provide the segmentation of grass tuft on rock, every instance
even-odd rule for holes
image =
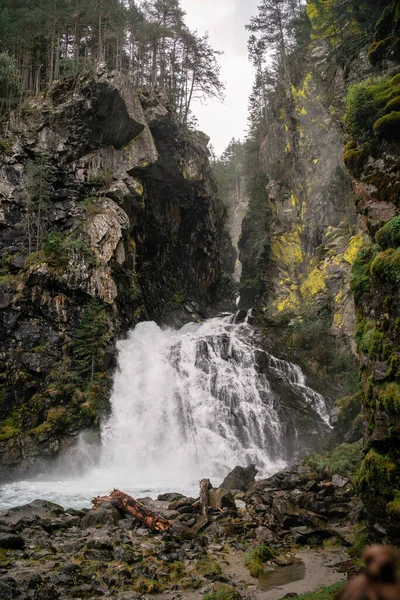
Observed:
[[[264,543],[252,550],[247,554],[245,555],[244,562],[245,566],[249,569],[251,576],[257,578],[263,575],[264,569],[264,565],[267,561],[272,559],[276,556],[276,552],[267,544]]]
[[[345,582],[340,582],[330,586],[317,591],[297,596],[297,600],[335,600],[345,585]]]
[[[214,591],[204,596],[204,600],[241,600],[241,596],[239,592],[234,588],[230,586],[226,585],[218,585]]]

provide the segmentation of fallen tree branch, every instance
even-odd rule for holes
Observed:
[[[142,504],[127,494],[119,490],[115,489],[109,496],[97,497],[92,500],[93,508],[97,508],[103,503],[109,503],[121,511],[130,515],[154,531],[164,532],[169,530],[172,526],[173,522],[164,518]]]

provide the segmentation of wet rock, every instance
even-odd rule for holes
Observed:
[[[229,490],[236,490],[247,491],[252,483],[254,483],[257,472],[255,465],[250,465],[247,467],[236,466],[226,477],[222,483],[220,487]]]

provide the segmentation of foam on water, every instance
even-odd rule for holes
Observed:
[[[155,497],[161,492],[174,491],[197,496],[198,482],[202,477],[209,477],[215,485],[236,465],[256,464],[260,476],[267,476],[285,467],[285,436],[279,412],[279,399],[272,390],[267,378],[256,366],[255,353],[258,349],[254,339],[254,331],[246,319],[238,324],[236,316],[229,315],[199,324],[189,323],[179,331],[162,329],[152,322],[140,323],[118,346],[118,365],[111,401],[112,413],[102,427],[100,446],[92,445],[81,440],[74,454],[70,454],[62,467],[34,479],[5,485],[0,490],[0,507],[6,507],[25,503],[37,498],[43,498],[57,502],[66,507],[89,507],[91,498],[99,494],[105,494],[117,487],[137,497],[148,495]],[[324,398],[308,387],[300,367],[267,355],[270,368],[297,390],[318,417],[327,423],[328,413]]]

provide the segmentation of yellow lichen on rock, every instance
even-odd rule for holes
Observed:
[[[290,312],[294,312],[298,313],[300,306],[300,302],[297,291],[297,286],[291,286],[296,288],[296,290],[291,290],[286,297],[281,296],[275,303],[275,307],[278,313]]]
[[[345,260],[352,265],[354,264],[358,254],[365,242],[363,233],[359,232],[356,236],[350,237],[349,244],[343,255]]]
[[[307,277],[301,286],[300,290],[302,297],[306,300],[310,300],[319,293],[326,290],[326,280],[327,274],[322,270],[321,266],[315,266],[309,273]]]
[[[295,265],[303,263],[303,250],[299,232],[297,231],[292,231],[290,232],[286,232],[274,238],[271,245],[271,257],[281,264],[282,266],[286,266],[289,271],[292,271]]]

